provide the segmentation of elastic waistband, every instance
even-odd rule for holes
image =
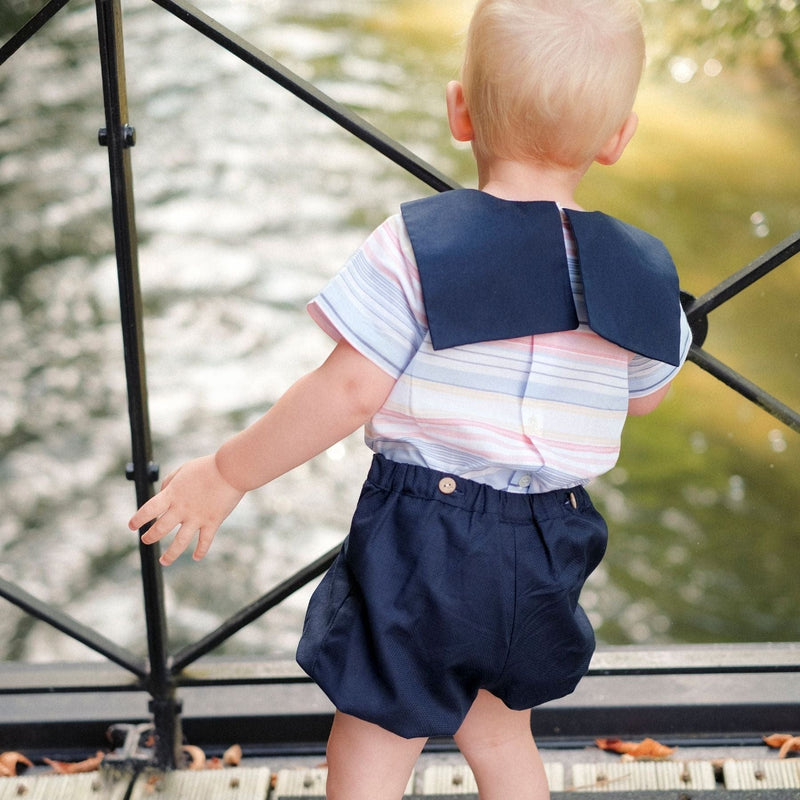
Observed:
[[[459,506],[467,510],[495,514],[510,519],[530,519],[531,513],[542,520],[593,507],[589,495],[582,486],[556,490],[539,494],[514,493],[505,491],[449,473],[441,472],[422,466],[391,461],[380,454],[374,454],[367,481],[383,489],[436,500]]]

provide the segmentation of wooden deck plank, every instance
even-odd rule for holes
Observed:
[[[327,768],[322,767],[318,768],[284,769],[278,771],[275,789],[270,800],[287,800],[295,798],[324,798],[327,773]],[[405,791],[406,796],[412,794],[416,775],[412,773]]]
[[[617,761],[606,763],[573,764],[570,791],[587,791],[612,793],[626,791],[663,790],[716,790],[716,780],[713,767],[710,762],[676,761],[652,761],[630,762]]]
[[[425,769],[422,783],[424,795],[477,795],[477,785],[472,772],[467,765],[435,765]],[[545,763],[545,771],[551,792],[559,792],[564,791],[564,766],[559,763]]]
[[[98,772],[72,775],[46,774],[30,774],[14,777],[0,778],[0,800],[68,800],[124,800],[130,781],[126,779],[115,780]]]
[[[129,800],[152,800],[152,798],[164,798],[164,800],[266,800],[270,790],[272,771],[266,767],[239,767],[226,769],[188,770],[174,771],[160,774],[144,772],[136,778]]]
[[[725,786],[732,790],[754,790],[794,788],[800,790],[800,758],[791,759],[742,761],[728,760],[723,764],[723,773]]]

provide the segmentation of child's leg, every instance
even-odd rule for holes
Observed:
[[[327,747],[328,774],[326,792],[326,800],[399,800],[402,796],[416,761],[426,742],[426,738],[406,739],[373,724],[343,713],[336,712]]]
[[[550,796],[543,765],[532,736],[530,725],[530,711],[516,711],[509,709],[500,699],[482,689],[455,736],[455,741],[471,768],[476,779],[481,800],[547,800]]]

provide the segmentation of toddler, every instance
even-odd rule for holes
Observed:
[[[161,491],[136,513],[129,524],[150,544],[176,531],[160,562],[168,566],[197,538],[193,558],[203,559],[220,524],[245,494],[309,459],[362,426],[374,458],[341,553],[311,598],[297,658],[337,707],[328,745],[327,797],[333,800],[396,800],[400,797],[428,736],[452,735],[475,774],[482,800],[544,800],[550,792],[531,732],[530,708],[571,692],[587,669],[595,645],[591,627],[577,600],[585,580],[604,555],[608,531],[583,486],[615,465],[625,416],[649,413],[659,404],[689,350],[690,332],[679,302],[678,278],[668,252],[656,238],[600,212],[581,210],[574,192],[592,162],[610,166],[619,159],[638,125],[632,109],[645,58],[639,8],[634,0],[480,0],[470,25],[461,79],[446,86],[447,116],[454,139],[472,144],[480,186],[408,202],[377,229],[309,307],[310,315],[336,343],[325,363],[295,383],[265,415],[210,456],[189,462],[166,478]]]

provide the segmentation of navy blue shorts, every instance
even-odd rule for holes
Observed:
[[[513,709],[526,709],[570,693],[586,672],[594,647],[594,633],[578,601],[584,581],[602,559],[607,541],[607,526],[581,487],[535,495],[507,493],[476,482],[375,456],[342,551],[312,596],[297,653],[298,662],[340,710],[408,738],[455,734],[481,687],[491,692]]]

